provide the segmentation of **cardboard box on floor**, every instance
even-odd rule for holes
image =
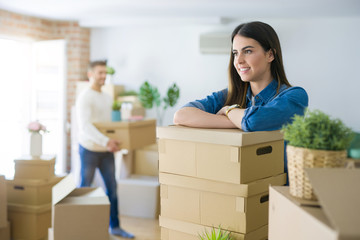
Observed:
[[[36,180],[18,179],[6,180],[7,187],[8,203],[22,204],[29,205],[35,205],[50,204],[52,196],[52,187],[60,181],[64,177],[54,177],[48,180]]]
[[[270,187],[269,240],[279,240],[316,239],[341,240],[360,239],[360,230],[359,226],[360,220],[360,189],[358,185],[360,181],[360,169],[306,169],[310,181],[319,200],[320,208],[317,202],[307,201],[293,197],[289,193],[288,187]]]
[[[51,225],[51,203],[47,204],[35,206],[20,204],[14,204],[8,203],[8,218],[11,223],[11,237],[13,240],[34,239],[41,239],[46,238],[47,234],[47,230]]]
[[[5,228],[7,225],[8,220],[7,219],[7,196],[6,181],[4,176],[2,175],[0,175],[0,228]]]
[[[159,219],[159,223],[161,227],[161,240],[192,240],[199,239],[199,235],[203,235],[206,232],[210,233],[213,227],[209,227],[197,224],[167,218],[160,216]],[[231,232],[231,236],[233,240],[263,240],[267,239],[268,233],[268,226],[266,225],[256,230],[246,234],[243,234]],[[215,227],[217,229],[219,228]]]
[[[133,173],[137,175],[158,176],[159,174],[159,170],[158,166],[159,160],[159,155],[158,151],[157,144],[155,144],[139,149],[135,150],[134,168],[134,172]]]
[[[284,185],[286,182],[286,174],[281,174],[277,176],[263,179],[247,184],[236,184],[224,183],[195,178],[164,173],[160,173],[159,177],[161,185],[161,216],[165,217],[208,226],[217,226],[221,225],[222,228],[233,232],[244,233],[248,233],[268,224],[268,189],[269,185]]]
[[[3,240],[10,240],[10,223],[8,220],[6,224],[4,227],[0,227],[0,239]]]
[[[121,215],[136,217],[149,218],[158,218],[160,210],[160,185],[157,177],[151,176],[147,176],[133,175],[126,179],[120,179],[117,184],[118,188],[119,202],[119,207]]]
[[[177,126],[170,126],[166,127],[158,127],[157,132],[159,151],[159,171],[163,172],[196,177],[206,179],[238,184],[251,182],[260,179],[280,174],[284,172],[284,149],[283,136],[279,131],[261,132],[244,132],[238,129],[209,129],[193,128]]]
[[[15,164],[15,174],[14,178],[17,179],[26,179],[41,180],[52,179],[55,175],[55,156],[51,155],[44,155],[39,158],[34,159],[30,156],[24,156],[14,160]]]
[[[137,149],[148,145],[156,143],[156,119],[144,119],[146,120],[132,121],[110,122],[101,122],[93,123],[96,128],[105,135],[109,137],[117,140],[121,142],[121,148],[131,150]]]
[[[77,240],[81,239],[94,240],[109,240],[109,235],[108,231],[109,225],[110,204],[107,196],[101,188],[76,188],[73,176],[70,174],[53,187],[52,196],[52,227],[54,235],[54,240]]]

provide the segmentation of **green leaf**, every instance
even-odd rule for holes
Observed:
[[[200,234],[199,237],[201,240],[232,240],[231,235],[230,237],[230,232],[226,231],[222,231],[220,225],[217,230],[217,232],[215,228],[214,229],[213,227],[209,234],[205,229],[205,234],[204,232],[201,236]]]
[[[140,88],[139,99],[141,103],[144,108],[151,109],[153,106],[154,102],[157,102],[159,97],[159,94],[157,88],[154,88],[149,82],[145,81],[141,86]]]
[[[292,118],[292,123],[286,125],[282,127],[282,131],[284,134],[284,139],[292,146],[324,150],[334,150],[334,151],[347,149],[354,135],[351,129],[345,126],[343,122],[339,119],[332,119],[327,115],[319,110],[311,111],[307,109],[304,116],[296,115]]]
[[[164,103],[165,101],[165,105],[164,109],[165,109],[170,106],[171,107],[172,107],[176,104],[178,100],[180,95],[180,91],[178,86],[177,86],[175,82],[173,85],[169,87],[166,97],[163,98]]]

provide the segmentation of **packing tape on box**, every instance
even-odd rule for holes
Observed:
[[[230,154],[231,158],[230,156],[231,162],[239,163],[237,162],[239,162],[239,148],[237,147],[231,147],[230,152]]]
[[[241,197],[237,197],[236,200],[236,211],[239,212],[240,212],[244,213],[245,211],[245,198]]]

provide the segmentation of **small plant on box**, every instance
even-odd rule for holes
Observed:
[[[324,113],[318,110],[311,111],[307,109],[304,116],[295,115],[291,124],[286,125],[281,129],[284,134],[284,138],[288,143],[287,149],[288,171],[290,190],[290,194],[296,197],[312,200],[317,200],[309,180],[305,174],[304,168],[331,168],[344,167],[346,161],[347,153],[346,149],[348,148],[353,136],[352,130],[344,125],[342,121],[338,119],[333,119]]]
[[[111,118],[113,122],[121,121],[121,115],[120,111],[121,107],[121,102],[115,100],[113,103],[112,108]]]
[[[219,225],[219,228],[217,230],[214,228],[212,229],[210,233],[209,234],[206,230],[204,234],[199,236],[200,240],[232,240],[232,239],[229,232],[227,231],[222,231],[220,227]]]
[[[291,146],[323,150],[331,150],[335,151],[344,150],[348,148],[353,137],[353,133],[351,129],[345,126],[341,120],[337,119],[332,119],[324,113],[318,110],[311,111],[307,110],[305,116],[294,115],[292,124],[289,124],[283,127],[282,131],[284,132],[284,138]]]
[[[156,108],[157,117],[159,121],[160,125],[162,125],[162,120],[166,111],[168,107],[174,107],[177,102],[179,98],[180,91],[178,86],[174,83],[168,88],[166,96],[163,98],[161,98],[158,88],[152,85],[147,81],[146,81],[141,85],[139,95],[139,99],[143,107],[149,109],[153,108],[154,105]],[[162,105],[162,110],[161,108]]]
[[[121,102],[115,100],[113,103],[112,108],[113,111],[120,111],[121,107]]]

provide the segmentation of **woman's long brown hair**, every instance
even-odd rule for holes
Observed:
[[[256,21],[258,22],[251,22],[242,24],[236,27],[232,33],[231,38],[232,43],[235,36],[238,35],[256,40],[262,47],[266,52],[270,50],[273,51],[274,59],[271,63],[271,71],[272,77],[278,81],[278,87],[277,92],[282,84],[286,84],[287,86],[291,86],[287,79],[284,68],[283,64],[281,48],[279,39],[274,29],[269,25],[265,23]],[[235,58],[231,52],[230,59],[228,70],[229,79],[228,88],[228,92],[227,99],[225,105],[239,104],[241,108],[246,108],[246,96],[249,84],[248,82],[244,82],[239,75],[235,68],[233,64]]]

